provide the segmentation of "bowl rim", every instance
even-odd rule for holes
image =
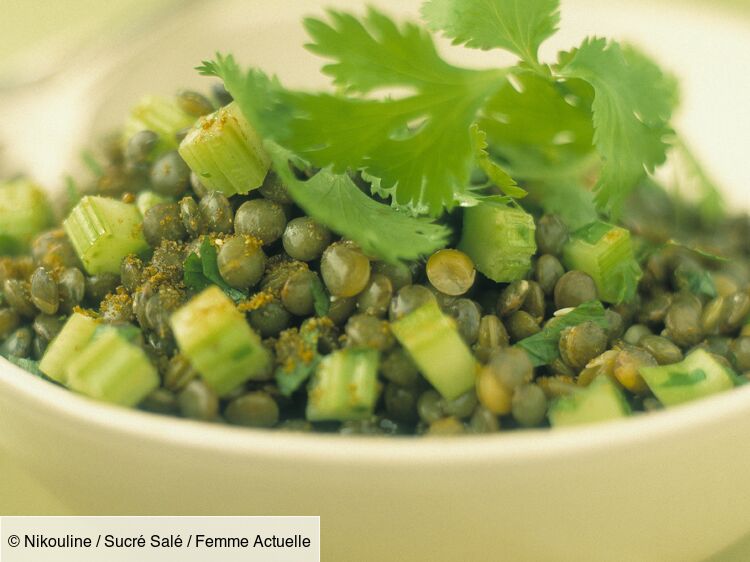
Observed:
[[[371,436],[292,432],[237,427],[196,421],[130,409],[93,400],[30,373],[0,357],[0,392],[14,394],[25,402],[25,406],[58,418],[58,424],[93,426],[111,435],[133,438],[163,447],[176,447],[209,453],[220,453],[241,458],[257,458],[346,464],[362,466],[387,465],[391,467],[435,464],[449,466],[485,463],[521,462],[605,452],[691,433],[709,426],[721,426],[727,421],[750,413],[750,385],[656,412],[595,424],[568,428],[520,430],[504,433],[450,437]]]
[[[522,430],[488,435],[464,435],[456,437],[430,437],[350,436],[335,434],[281,432],[276,430],[261,430],[200,422],[119,407],[87,398],[32,374],[0,357],[0,403],[8,393],[30,411],[43,412],[48,417],[42,422],[49,423],[50,417],[62,424],[89,426],[111,436],[129,437],[164,447],[179,447],[198,451],[227,454],[243,459],[258,458],[326,463],[343,463],[356,466],[376,465],[393,467],[434,465],[453,466],[486,463],[521,462],[587,454],[605,454],[609,451],[637,446],[691,433],[707,426],[720,427],[725,422],[750,413],[750,385],[658,412],[584,426],[567,428]],[[158,34],[146,38],[127,55],[128,59],[141,53]],[[257,23],[275,19],[277,14],[260,12]],[[103,63],[103,75],[122,59],[116,57],[109,65]],[[295,0],[295,6],[307,6],[304,0]],[[197,3],[193,9],[200,10],[205,4]],[[395,5],[394,0],[382,4]]]

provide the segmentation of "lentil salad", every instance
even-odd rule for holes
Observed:
[[[10,210],[30,212],[30,231],[13,230],[15,220],[1,234],[9,256],[2,259],[0,321],[3,356],[85,395],[160,413],[248,426],[364,433],[448,434],[591,422],[658,409],[734,387],[750,369],[748,216],[730,217],[684,201],[642,173],[626,191],[619,215],[610,201],[594,201],[610,184],[593,185],[587,175],[606,175],[606,164],[588,161],[574,188],[587,204],[574,210],[547,196],[545,183],[513,168],[523,156],[468,130],[475,143],[467,188],[448,203],[405,198],[378,168],[315,160],[314,149],[270,132],[261,108],[251,106],[231,75],[236,69],[223,59],[203,71],[221,75],[230,93],[219,87],[209,96],[186,90],[169,99],[147,98],[135,108],[122,132],[101,144],[93,182],[74,189],[62,228],[52,226],[51,211],[33,182],[17,178],[2,185],[3,194],[26,203]],[[418,236],[403,243],[421,249],[410,257],[408,248],[386,248],[311,205],[302,193],[322,185],[333,186],[388,210],[380,222],[388,228],[395,212]],[[579,94],[583,114],[596,115],[596,87]],[[550,81],[574,91],[571,70],[560,66]],[[294,108],[305,99],[283,91],[274,102]],[[348,15],[337,14],[329,30],[344,36]],[[424,13],[433,28],[441,18],[428,15],[446,2],[428,2]],[[509,93],[499,90],[487,94],[490,104]],[[371,12],[365,25],[384,24]],[[331,52],[318,36],[318,53]],[[256,84],[256,99],[269,94]],[[572,178],[554,177],[562,186]],[[539,65],[535,55],[524,62]],[[377,163],[377,150],[367,160]]]

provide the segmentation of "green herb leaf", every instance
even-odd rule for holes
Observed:
[[[272,142],[267,142],[266,147],[271,156],[275,171],[287,187],[292,198],[306,213],[335,232],[357,243],[364,252],[392,263],[402,260],[412,260],[446,246],[450,232],[447,227],[435,224],[426,219],[413,217],[374,200],[358,189],[347,174],[334,174],[329,167],[322,170],[306,181],[299,180],[288,166],[292,153]]]
[[[25,358],[21,358],[11,355],[3,356],[10,362],[32,374],[39,377],[46,378],[45,376],[39,368],[39,362],[31,359]]]
[[[65,208],[67,214],[80,200],[82,196],[81,191],[72,176],[66,174],[65,181],[65,191],[66,195]]]
[[[296,363],[293,370],[289,372],[285,371],[283,367],[278,367],[275,372],[274,376],[280,393],[286,397],[290,397],[305,381],[309,379],[320,361],[320,356],[316,354],[315,359],[309,363],[302,361]]]
[[[703,369],[696,369],[690,372],[672,371],[669,374],[669,380],[662,384],[661,386],[665,388],[670,387],[692,386],[705,380],[708,377]]]
[[[520,188],[510,175],[497,163],[490,158],[487,148],[486,133],[479,128],[477,123],[471,125],[470,130],[476,156],[477,162],[482,170],[486,173],[490,181],[500,189],[506,195],[518,199],[525,197],[527,193],[524,189]]]
[[[608,325],[605,315],[605,310],[600,301],[592,301],[580,305],[566,314],[555,318],[549,322],[541,332],[520,341],[515,345],[526,351],[535,367],[549,364],[559,356],[559,350],[558,345],[561,332],[566,328],[578,325],[587,321],[593,321],[605,329]]]
[[[509,167],[516,172],[529,168],[523,175],[538,174],[541,167],[548,169],[568,167],[593,152],[593,128],[591,110],[593,91],[589,84],[581,80],[570,80],[565,83],[553,82],[546,78],[529,73],[514,76],[514,84],[507,82],[488,102],[482,110],[479,127],[487,132],[487,139],[493,150],[509,161]],[[531,159],[530,165],[523,165]]]
[[[192,252],[186,259],[183,265],[183,280],[186,286],[196,291],[201,291],[211,285],[217,285],[231,298],[236,302],[243,300],[249,296],[245,292],[235,289],[227,284],[220,275],[217,263],[217,254],[216,250],[208,237],[204,237],[200,247],[200,256]]]
[[[678,135],[674,141],[674,154],[678,159],[678,166],[684,170],[686,186],[680,186],[680,190],[697,192],[699,196],[697,208],[703,223],[707,225],[715,225],[726,216],[726,204],[719,188],[703,167],[694,153],[684,139]]]
[[[448,64],[438,55],[431,37],[423,28],[413,22],[408,22],[399,27],[387,16],[370,7],[365,17],[360,20],[352,14],[329,10],[330,23],[314,18],[306,18],[303,23],[312,41],[305,47],[315,54],[337,61],[323,66],[322,71],[333,78],[333,83],[344,91],[364,93],[388,86],[411,86],[417,88],[431,88],[440,83],[460,82],[464,80],[466,71]]]
[[[98,161],[94,155],[90,150],[83,150],[81,153],[81,158],[84,164],[91,172],[94,176],[99,177],[104,176],[104,171],[102,165]]]
[[[320,331],[316,324],[306,323],[301,326],[298,333],[294,328],[280,335],[279,346],[285,339],[287,344],[291,346],[293,351],[291,356],[283,358],[281,366],[276,369],[274,376],[279,390],[283,396],[290,397],[312,375],[321,359],[317,349]]]
[[[664,138],[671,132],[668,123],[677,100],[676,86],[671,77],[665,76],[656,64],[630,47],[621,47],[618,43],[589,37],[577,50],[560,55],[559,75],[571,79],[583,79],[594,88],[593,117],[595,132],[594,141],[603,161],[602,173],[598,183],[596,201],[601,209],[616,215],[628,194],[642,178],[646,171],[650,172],[665,160],[667,144]]]
[[[598,215],[594,201],[593,194],[571,178],[560,178],[556,182],[548,184],[537,184],[530,188],[533,198],[537,199],[546,213],[559,215],[571,230],[576,230],[598,219]]]
[[[312,287],[312,292],[315,312],[318,317],[322,317],[328,314],[330,307],[330,297],[325,288],[320,278],[316,275],[313,280]]]
[[[675,279],[679,287],[686,290],[695,295],[703,295],[710,298],[714,298],[718,295],[712,275],[709,271],[691,262],[684,262],[676,267],[674,274]]]
[[[441,31],[456,44],[464,44],[468,47],[486,50],[494,48],[505,49],[517,55],[529,65],[535,68],[538,64],[538,50],[541,43],[555,33],[560,20],[559,7],[559,0],[428,0],[422,7],[421,13],[430,28],[436,31]]]
[[[505,82],[506,70],[467,70],[450,65],[438,57],[431,37],[415,25],[407,24],[400,28],[384,15],[371,9],[363,20],[331,11],[332,25],[319,20],[307,20],[306,24],[313,37],[310,49],[337,61],[324,67],[343,91],[369,94],[386,87],[408,87],[410,94],[381,99],[295,92],[283,89],[278,82],[256,71],[242,72],[231,57],[217,56],[216,61],[204,63],[201,73],[220,76],[247,118],[264,138],[274,140],[317,167],[332,167],[333,173],[342,173],[349,169],[360,169],[379,179],[382,192],[392,197],[395,206],[409,208],[413,213],[437,215],[456,204],[456,194],[466,193],[474,158],[474,149],[469,129],[483,103]]]

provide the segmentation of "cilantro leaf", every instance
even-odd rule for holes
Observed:
[[[558,70],[563,78],[586,80],[594,89],[594,99],[592,104],[594,128],[594,143],[604,163],[597,187],[596,201],[600,209],[616,215],[628,194],[647,171],[652,172],[655,166],[664,162],[667,148],[665,137],[671,132],[668,123],[677,100],[676,88],[672,79],[664,75],[656,65],[645,56],[629,47],[622,47],[617,43],[598,38],[589,38],[577,49],[561,55]]]
[[[328,314],[330,307],[330,297],[325,288],[323,283],[320,278],[316,275],[313,280],[312,287],[313,302],[316,315],[320,317],[326,316]]]
[[[715,225],[726,216],[726,203],[722,197],[720,189],[700,163],[698,159],[682,136],[676,136],[673,145],[673,153],[678,159],[678,167],[684,170],[685,180],[690,185],[683,191],[695,191],[700,195],[697,207],[702,221],[707,225]],[[683,186],[679,186],[681,192]]]
[[[331,24],[315,18],[305,18],[304,26],[313,41],[305,46],[311,52],[336,61],[323,67],[322,71],[333,78],[333,83],[346,91],[364,93],[388,86],[411,86],[417,88],[431,87],[436,84],[463,80],[465,71],[446,63],[438,54],[430,35],[421,27],[409,21],[400,28],[385,15],[370,7],[363,21],[350,14],[332,10],[328,11]]]
[[[307,214],[337,233],[357,243],[366,254],[373,255],[389,262],[415,259],[423,255],[429,254],[446,245],[450,232],[447,227],[435,224],[425,218],[415,218],[374,200],[358,189],[347,174],[334,174],[329,167],[322,170],[306,181],[299,180],[289,167],[291,152],[272,142],[266,142],[266,148],[271,156],[274,168],[295,201]]]
[[[592,89],[586,82],[579,80],[570,80],[564,84],[529,73],[515,76],[515,84],[508,82],[491,98],[482,110],[479,126],[486,131],[489,144],[510,163],[510,168],[517,169],[524,167],[519,160],[532,158],[546,168],[569,164],[591,153],[593,149],[593,126],[591,116]],[[532,172],[538,170],[539,164],[528,166]]]
[[[192,252],[185,260],[183,266],[183,280],[186,286],[196,291],[200,291],[211,285],[217,285],[231,298],[236,302],[240,301],[247,298],[247,293],[236,289],[228,285],[221,276],[217,264],[217,251],[207,236],[202,239],[200,250],[200,256]]]
[[[501,48],[517,55],[530,66],[538,67],[538,50],[541,43],[555,33],[560,20],[559,7],[559,0],[429,0],[423,4],[421,13],[430,28],[436,31],[441,31],[456,44],[464,44],[468,47],[486,50],[494,48]]]
[[[531,191],[534,199],[537,199],[545,212],[559,215],[571,230],[575,230],[599,219],[594,201],[593,194],[571,179],[561,178],[552,185],[538,184]]]
[[[46,378],[42,372],[39,367],[39,361],[34,360],[26,358],[23,358],[12,355],[3,355],[8,361],[23,369],[31,374],[42,378]]]
[[[679,289],[684,289],[695,295],[703,295],[709,298],[715,298],[718,294],[713,277],[710,272],[694,262],[686,260],[678,265],[674,272],[675,281]]]
[[[80,155],[83,163],[95,177],[100,177],[104,175],[104,170],[101,163],[97,159],[93,152],[89,150],[83,150]]]
[[[470,130],[476,156],[477,162],[482,170],[486,173],[490,181],[499,188],[502,192],[508,196],[518,199],[525,197],[527,193],[524,189],[520,188],[510,175],[498,164],[491,159],[487,150],[486,134],[476,123],[471,126]]]
[[[457,194],[466,193],[474,158],[474,149],[469,129],[482,105],[506,80],[507,70],[468,70],[449,65],[437,56],[431,36],[410,23],[400,28],[384,15],[372,10],[362,19],[331,11],[332,24],[313,19],[305,22],[314,39],[309,49],[335,60],[324,68],[342,90],[364,94],[387,87],[401,86],[410,89],[405,96],[380,99],[326,94],[314,94],[285,90],[279,83],[256,71],[242,72],[231,57],[219,57],[200,68],[202,73],[220,76],[248,119],[264,138],[274,140],[319,168],[330,166],[335,174],[351,169],[360,169],[380,179],[380,190],[392,197],[394,205],[407,208],[416,214],[438,215],[455,204]]]
[[[605,328],[608,324],[605,315],[605,311],[600,301],[592,301],[582,304],[569,312],[550,321],[541,332],[520,341],[515,345],[526,351],[535,367],[548,364],[558,357],[559,353],[558,347],[560,335],[565,328],[575,326],[587,321],[592,321]]]

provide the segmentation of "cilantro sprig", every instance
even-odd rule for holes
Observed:
[[[539,56],[540,45],[555,33],[560,21],[559,0],[426,0],[421,11],[426,27],[470,48],[507,50],[520,58],[516,67],[479,70],[457,67],[441,57],[428,30],[412,22],[398,24],[372,7],[364,16],[329,10],[327,19],[307,18],[304,23],[311,40],[306,48],[328,60],[322,71],[332,78],[336,93],[312,93],[291,90],[256,69],[243,71],[231,56],[218,56],[200,68],[202,73],[220,77],[243,111],[261,135],[325,172],[329,179],[353,169],[372,180],[373,192],[412,214],[438,216],[454,206],[476,198],[476,186],[469,185],[472,171],[480,168],[494,185],[511,198],[522,198],[529,190],[536,200],[558,199],[553,193],[556,182],[581,186],[595,173],[595,201],[598,212],[615,216],[631,189],[665,159],[671,132],[669,121],[678,100],[674,81],[642,53],[612,41],[591,37],[571,51],[560,53],[556,62],[543,62]],[[334,208],[351,204],[353,188],[340,179],[326,201]]]
[[[376,201],[358,189],[347,174],[334,174],[330,168],[321,170],[306,181],[299,180],[288,165],[293,156],[291,152],[270,141],[265,145],[271,156],[274,167],[295,201],[306,213],[341,235],[356,242],[366,254],[377,256],[388,262],[415,259],[422,255],[429,254],[446,245],[450,232],[447,227],[434,223],[427,219],[413,217]]]
[[[542,42],[554,34],[560,21],[559,0],[429,0],[423,4],[421,12],[429,27],[435,31],[441,31],[456,44],[464,44],[468,47],[486,50],[498,48],[512,52],[518,56],[530,67],[538,70],[542,68],[538,59],[538,50]]]

